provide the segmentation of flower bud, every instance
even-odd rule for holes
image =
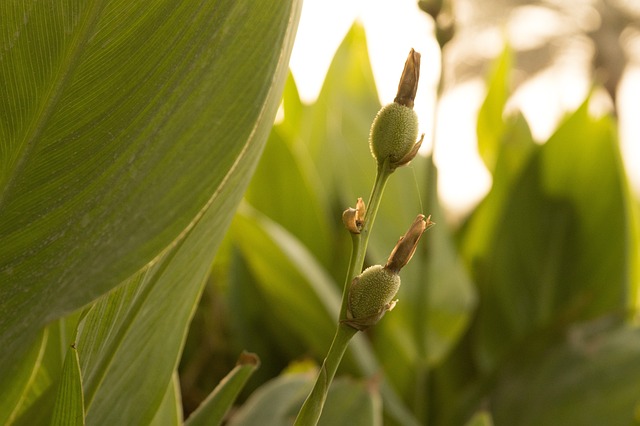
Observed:
[[[411,152],[415,145],[418,134],[418,120],[417,115],[413,109],[397,103],[392,103],[384,107],[379,111],[374,120],[371,128],[369,141],[372,154],[378,163],[382,163],[388,158],[389,164],[393,166],[401,161],[405,156]]]
[[[392,309],[395,305],[396,301],[393,300],[400,286],[400,279],[399,275],[385,268],[381,265],[375,265],[368,268],[353,280],[349,292],[347,318],[346,323],[359,330],[363,330],[378,322],[386,312]]]
[[[394,248],[385,266],[375,265],[366,269],[352,281],[348,296],[347,318],[344,322],[356,329],[362,331],[375,324],[383,317],[385,313],[393,308],[398,300],[393,300],[401,284],[399,272],[411,259],[416,249],[419,240],[426,229],[434,224],[429,217],[425,220],[425,215],[419,214],[403,237],[402,236]]]
[[[394,103],[384,106],[377,114],[371,127],[369,142],[372,155],[381,166],[387,159],[391,170],[407,163],[415,157],[422,142],[422,138],[416,143],[418,132],[418,119],[413,107],[419,78],[420,54],[411,49],[402,74]]]

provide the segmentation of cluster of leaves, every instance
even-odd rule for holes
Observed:
[[[416,158],[409,168],[399,169],[390,180],[370,245],[370,263],[382,260],[416,210],[428,212],[439,222],[428,234],[405,273],[396,309],[352,345],[341,374],[378,378],[368,389],[372,403],[362,406],[357,418],[385,419],[385,424],[463,424],[477,414],[471,422],[517,425],[556,424],[625,424],[639,422],[640,392],[640,330],[633,325],[638,293],[637,220],[620,158],[615,123],[609,116],[593,117],[588,111],[589,99],[565,119],[545,144],[535,143],[523,115],[503,116],[509,93],[510,54],[507,50],[497,61],[477,123],[479,151],[494,181],[491,191],[454,234],[449,231],[437,198],[437,174],[430,158]],[[366,142],[369,124],[379,107],[362,29],[354,26],[336,53],[317,102],[312,105],[301,104],[292,78],[286,84],[283,100],[285,119],[274,127],[260,163],[232,227],[219,268],[226,271],[225,286],[212,284],[228,300],[233,344],[258,351],[272,369],[304,354],[322,360],[334,329],[342,277],[346,268],[348,242],[339,219],[341,211],[371,186],[374,170]],[[299,406],[304,396],[294,393],[271,395],[272,406]],[[273,424],[283,424],[296,413],[293,408]],[[332,416],[339,409],[326,404]]]
[[[15,1],[0,4],[0,19],[6,28],[0,52],[0,73],[6,95],[0,98],[0,424],[183,424],[181,392],[190,412],[204,395],[193,395],[197,376],[211,351],[222,359],[235,359],[243,348],[259,354],[261,361],[245,354],[237,366],[223,362],[231,373],[186,422],[195,425],[221,419],[250,375],[256,370],[248,390],[256,389],[228,420],[234,425],[290,424],[313,383],[313,370],[290,361],[324,356],[334,333],[349,252],[349,237],[340,220],[341,212],[369,191],[376,171],[366,140],[379,105],[362,28],[354,26],[335,55],[320,96],[313,105],[303,105],[291,77],[285,82],[286,66],[300,6],[298,2],[203,1],[198,8],[156,0],[138,6],[122,1],[65,2],[61,9]],[[495,182],[489,194],[454,234],[449,228],[437,198],[437,172],[430,158],[419,158],[395,172],[388,184],[369,246],[369,263],[380,263],[418,212],[430,213],[436,222],[405,269],[397,307],[370,331],[355,337],[331,389],[320,424],[463,424],[471,417],[476,424],[628,424],[640,421],[640,331],[632,322],[638,298],[638,226],[620,159],[614,121],[609,117],[593,118],[587,102],[568,117],[545,144],[535,144],[523,116],[505,117],[510,65],[507,53],[499,60],[478,120],[479,150]],[[283,85],[284,120],[271,128]],[[261,151],[262,156],[246,193],[245,189]],[[195,313],[190,339],[185,337]]]

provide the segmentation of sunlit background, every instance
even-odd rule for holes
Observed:
[[[485,79],[492,61],[508,42],[516,53],[514,74],[515,92],[508,108],[522,111],[529,123],[536,141],[543,142],[550,136],[565,113],[572,111],[582,103],[595,80],[600,82],[591,102],[592,114],[613,113],[615,95],[623,155],[633,190],[640,198],[640,0],[565,0],[533,2],[508,0],[485,2],[455,1],[456,37],[445,48],[445,90],[439,103],[435,146],[425,141],[425,150],[435,149],[434,157],[440,173],[440,194],[445,207],[456,216],[462,215],[482,198],[490,188],[491,178],[477,153],[475,131],[477,113],[486,91]],[[417,0],[305,0],[290,65],[304,102],[312,102],[316,99],[335,50],[355,20],[362,22],[367,35],[370,57],[381,103],[392,102],[407,53],[413,47],[422,54],[421,78],[415,107],[421,122],[421,132],[432,135],[437,86],[440,75],[440,52],[433,34],[433,20],[417,7]]]

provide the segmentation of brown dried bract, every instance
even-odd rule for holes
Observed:
[[[349,208],[343,212],[342,219],[344,225],[351,233],[355,234],[359,234],[361,230],[364,223],[364,217],[366,212],[366,208],[362,198],[358,198],[356,208]]]
[[[419,214],[414,221],[405,235],[400,238],[389,257],[384,267],[391,272],[398,273],[411,259],[416,249],[419,239],[426,229],[434,224],[430,219],[430,215],[425,221],[425,215]]]
[[[421,55],[412,48],[405,63],[405,65],[399,84],[396,99],[395,97],[394,102],[408,107],[413,108],[418,86],[420,67],[420,59]]]
[[[393,169],[400,167],[407,164],[414,159],[418,152],[423,142],[424,138],[424,134],[422,134],[420,139],[412,148],[407,154],[396,163],[394,163],[391,165]]]

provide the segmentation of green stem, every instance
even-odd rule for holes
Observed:
[[[350,340],[357,333],[356,329],[342,322],[342,320],[347,319],[348,299],[350,284],[355,277],[361,272],[363,267],[370,233],[381,202],[383,192],[387,181],[393,170],[388,167],[388,160],[378,165],[376,177],[369,201],[366,207],[367,209],[363,226],[360,234],[352,234],[352,251],[349,266],[344,285],[341,308],[337,330],[330,348],[321,368],[313,388],[304,403],[295,421],[295,426],[306,426],[316,425],[320,417],[330,385],[333,379]]]
[[[360,234],[352,234],[352,252],[351,259],[343,291],[342,304],[339,319],[343,320],[347,318],[348,294],[350,284],[355,277],[361,273],[364,264],[369,238],[387,181],[392,172],[388,168],[388,160],[378,166],[375,181],[368,203],[366,205],[366,210],[365,220],[362,228]]]
[[[332,344],[324,361],[312,390],[305,401],[296,419],[295,426],[299,426],[316,425],[320,417],[325,402],[329,387],[350,340],[358,330],[342,323],[338,325]]]

